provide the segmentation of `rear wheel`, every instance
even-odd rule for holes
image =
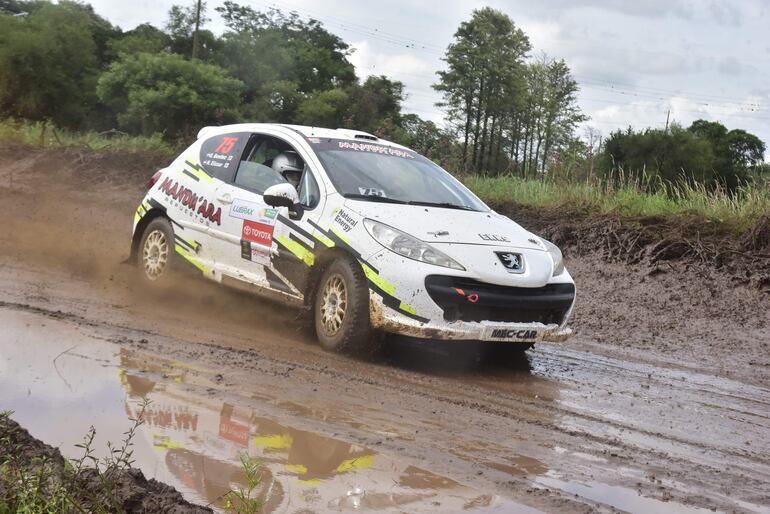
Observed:
[[[174,255],[174,239],[172,227],[166,218],[159,217],[150,222],[145,229],[139,247],[139,260],[141,275],[144,281],[153,285],[165,283],[168,277]]]
[[[314,324],[317,337],[322,347],[327,350],[360,353],[372,349],[372,332],[369,314],[369,291],[366,278],[359,264],[349,256],[340,256],[330,263],[322,275],[315,294],[314,307]]]

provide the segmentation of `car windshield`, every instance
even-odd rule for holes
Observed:
[[[448,173],[428,159],[412,151],[373,143],[334,139],[308,138],[320,159],[337,191],[347,198],[369,201],[429,206],[478,211],[488,211],[487,207],[459,182]]]

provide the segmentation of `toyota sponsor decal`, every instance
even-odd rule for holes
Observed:
[[[244,219],[242,229],[242,239],[265,246],[270,247],[272,244],[273,231],[274,227],[263,223],[246,220]]]

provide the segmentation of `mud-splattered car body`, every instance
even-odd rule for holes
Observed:
[[[243,124],[201,129],[198,140],[157,175],[134,216],[132,255],[136,255],[142,231],[153,218],[166,216],[174,228],[174,251],[208,278],[221,283],[249,289],[299,305],[308,305],[319,271],[334,253],[347,252],[360,264],[368,283],[371,326],[387,332],[432,339],[514,342],[563,341],[572,333],[566,324],[575,302],[575,284],[563,264],[559,249],[491,210],[454,178],[427,159],[409,149],[362,132],[270,124]],[[268,205],[262,193],[286,180],[268,171],[272,144],[276,152],[300,157],[303,167],[296,210]],[[398,167],[399,179],[388,181],[389,169]],[[418,196],[423,188],[430,197]],[[358,167],[345,168],[354,161]]]

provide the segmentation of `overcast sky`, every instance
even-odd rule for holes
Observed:
[[[686,125],[698,118],[722,121],[728,128],[743,128],[760,136],[770,148],[770,0],[494,0],[485,2],[462,0],[405,0],[372,2],[292,0],[269,1],[241,0],[258,10],[272,6],[320,19],[330,31],[339,35],[355,49],[350,58],[361,77],[379,73],[404,82],[408,96],[404,109],[440,123],[444,116],[435,104],[439,97],[430,87],[436,80],[435,71],[443,67],[441,58],[459,23],[469,18],[474,9],[488,5],[507,13],[531,38],[533,58],[543,53],[566,60],[580,85],[580,106],[591,119],[587,124],[605,135],[618,127],[664,127],[669,108],[672,120]],[[126,30],[146,21],[162,26],[168,8],[181,0],[89,0],[98,12]],[[221,31],[223,26],[213,10],[222,1],[208,0],[211,30]]]

